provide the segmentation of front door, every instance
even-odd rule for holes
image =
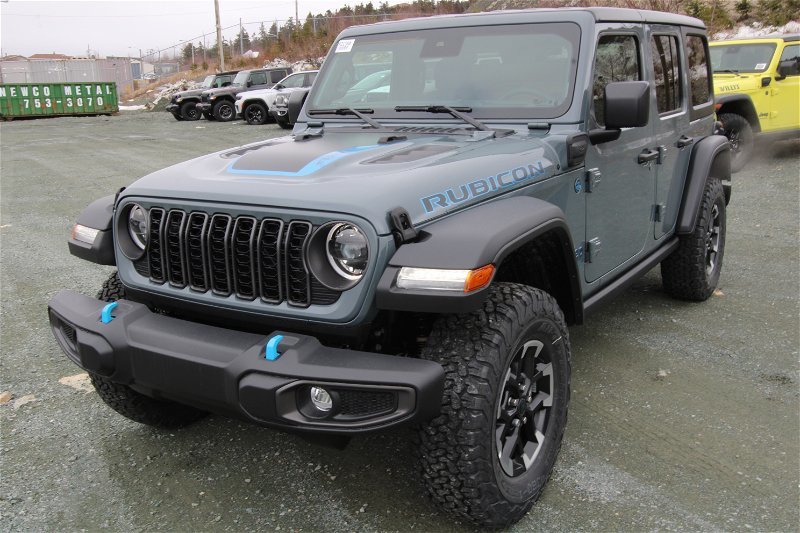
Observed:
[[[792,74],[780,80],[775,79],[772,83],[770,109],[775,114],[769,129],[779,130],[800,128],[800,71],[798,67],[800,63],[800,44],[787,44],[781,53],[778,65],[782,61],[794,61],[795,67]]]
[[[592,146],[588,149],[585,163],[590,177],[587,181],[586,219],[585,280],[592,283],[640,253],[651,236],[651,210],[653,203],[656,171],[654,163],[638,164],[638,155],[652,146],[652,126],[624,129],[617,140]],[[646,79],[643,58],[644,31],[642,26],[622,29],[607,26],[599,33],[593,77],[593,95],[589,123],[589,129],[603,128],[604,87],[608,82],[631,81]]]

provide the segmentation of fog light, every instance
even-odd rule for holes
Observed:
[[[319,387],[311,387],[310,394],[311,403],[319,410],[326,413],[332,409],[333,405],[333,399],[326,389]]]

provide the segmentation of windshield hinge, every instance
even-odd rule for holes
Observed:
[[[418,235],[418,231],[413,226],[409,213],[402,207],[393,208],[389,213],[391,230],[394,237],[397,248],[404,243],[410,242],[416,239]]]
[[[310,138],[317,137],[321,137],[324,132],[324,127],[320,122],[318,127],[307,127],[306,129],[299,132],[293,136],[295,141],[301,141],[306,140]]]

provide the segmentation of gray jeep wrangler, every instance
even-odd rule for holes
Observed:
[[[416,458],[429,494],[440,507],[482,526],[502,527],[521,519],[539,496],[553,468],[565,429],[570,391],[569,329],[659,263],[665,292],[680,299],[705,301],[716,287],[722,266],[730,185],[730,149],[724,136],[714,135],[713,97],[705,29],[697,19],[656,12],[609,9],[562,9],[488,13],[409,20],[348,28],[336,40],[311,91],[292,96],[293,134],[219,152],[156,172],[89,206],[79,217],[68,246],[73,255],[118,269],[95,298],[64,290],[48,303],[53,334],[66,355],[89,373],[100,398],[124,416],[154,426],[183,426],[211,411],[338,444],[353,435],[411,424]],[[349,88],[371,73],[390,69],[389,84],[367,91],[355,107],[342,102]]]

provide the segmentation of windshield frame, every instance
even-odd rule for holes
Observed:
[[[775,56],[777,47],[777,43],[771,42],[761,42],[739,43],[732,42],[724,44],[716,44],[709,47],[709,60],[713,73],[726,73],[729,71],[733,71],[737,73],[762,73],[768,70]],[[737,69],[723,68],[717,69],[714,65],[714,59],[715,51],[719,49],[719,54],[725,53],[721,49],[732,47],[748,47],[771,48],[769,55],[762,69]],[[762,63],[755,63],[757,65]]]
[[[238,87],[246,86],[245,85],[248,79],[249,79],[250,71],[241,71],[236,74],[231,83],[231,86]],[[241,82],[236,83],[239,78],[241,78]]]
[[[576,88],[580,73],[581,55],[585,53],[583,35],[586,29],[576,21],[560,19],[556,21],[532,21],[460,26],[444,28],[430,28],[392,31],[341,36],[333,45],[309,95],[306,112],[337,107],[374,108],[373,118],[384,120],[432,119],[431,114],[423,111],[398,113],[394,108],[399,105],[448,105],[461,108],[467,106],[471,108],[470,116],[485,121],[498,120],[520,122],[528,122],[532,120],[554,120],[563,117],[575,106]],[[503,106],[491,105],[481,106],[479,101],[464,100],[457,103],[450,99],[446,101],[416,101],[398,100],[376,102],[350,103],[339,104],[334,99],[324,100],[325,79],[334,76],[336,50],[341,41],[356,39],[379,45],[382,40],[389,41],[408,38],[408,34],[419,34],[419,39],[425,39],[427,35],[443,32],[447,30],[460,32],[466,37],[476,37],[498,35],[506,35],[508,30],[524,39],[524,35],[558,35],[571,45],[568,70],[565,74],[564,80],[567,85],[563,99],[549,107],[528,107],[518,104]],[[419,58],[420,62],[427,60],[440,61],[451,56],[426,56],[422,50]],[[365,75],[353,83],[348,92],[377,70]],[[394,63],[388,71],[390,79],[394,70],[403,72]],[[487,77],[481,84],[492,85],[492,80]],[[509,66],[507,72],[514,72],[514,66]],[[315,117],[326,116],[316,113]],[[385,50],[391,50],[390,43]],[[483,102],[492,102],[488,98]],[[525,32],[526,27],[532,31]],[[537,31],[537,25],[542,29]]]

